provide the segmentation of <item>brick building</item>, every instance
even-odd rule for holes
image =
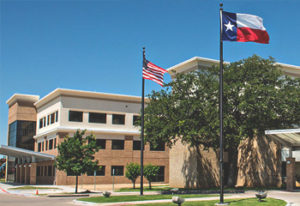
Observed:
[[[294,129],[266,131],[266,136],[262,138],[246,139],[240,143],[238,150],[238,173],[236,186],[241,187],[252,187],[263,186],[280,187],[284,183],[291,183],[287,188],[291,188],[297,185],[300,186],[300,182],[296,183],[295,175],[300,176],[300,128]],[[179,140],[170,150],[169,156],[170,160],[169,183],[170,187],[186,187],[190,188],[209,187],[215,187],[219,186],[219,167],[218,152],[212,149],[204,150],[200,148],[201,158],[197,158],[195,149],[182,144]],[[194,57],[169,68],[168,72],[171,76],[173,80],[178,73],[184,73],[196,70],[209,69],[211,66],[220,64],[218,60],[210,59],[199,57]],[[276,66],[286,75],[296,78],[300,78],[300,67],[276,62]],[[227,158],[227,153],[224,151],[224,167],[226,176],[226,166],[231,160]],[[224,62],[224,64],[229,64],[229,62]]]
[[[73,136],[74,132],[78,129],[82,130],[86,129],[86,135],[95,134],[97,145],[102,148],[94,155],[103,169],[96,171],[96,182],[99,184],[105,184],[112,183],[113,179],[113,169],[115,173],[114,178],[115,183],[131,183],[125,176],[125,168],[127,163],[134,162],[140,163],[140,132],[139,127],[134,126],[134,122],[138,119],[141,106],[141,97],[82,91],[62,89],[57,89],[40,99],[36,96],[15,94],[6,102],[9,106],[9,117],[8,146],[0,146],[0,152],[9,156],[11,165],[7,176],[7,180],[19,183],[32,184],[52,184],[63,185],[76,183],[74,177],[61,171],[56,170],[53,165],[57,154],[57,145],[63,141],[65,136]],[[144,155],[144,164],[151,163],[160,167],[159,175],[155,181],[167,183],[169,174],[169,149],[163,145],[155,148],[150,145],[146,145]],[[32,125],[30,132],[26,132],[22,127],[17,135],[15,135],[15,130],[12,129],[15,124],[23,123],[25,121],[29,121]],[[90,184],[94,183],[94,173],[92,174],[86,174],[79,177],[79,181],[84,184]],[[21,139],[28,139],[32,147],[23,147],[19,148],[19,143]],[[15,138],[17,143],[12,145],[13,137],[20,135],[19,139]]]

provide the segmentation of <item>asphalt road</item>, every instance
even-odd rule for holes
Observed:
[[[77,198],[71,197],[60,197],[56,198],[40,197],[25,197],[21,195],[7,194],[0,194],[0,206],[63,206],[74,205],[72,202],[72,201]]]

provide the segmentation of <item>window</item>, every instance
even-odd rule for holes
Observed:
[[[55,122],[58,122],[58,111],[56,111],[55,114]]]
[[[123,176],[124,174],[124,166],[112,166],[111,169],[111,176]]]
[[[141,141],[133,141],[133,150],[140,150],[141,148]]]
[[[47,176],[47,166],[44,166],[44,176]]]
[[[161,142],[156,145],[154,145],[150,143],[150,151],[165,151],[165,144],[162,142]]]
[[[42,117],[39,121],[39,127],[40,129],[43,128],[43,119]]]
[[[38,143],[38,152],[41,152],[41,143],[42,142]]]
[[[159,166],[159,168],[158,175],[154,178],[153,182],[163,182],[164,180],[164,166]]]
[[[106,123],[106,114],[104,113],[91,113],[90,111],[89,116],[89,122],[92,123]]]
[[[50,123],[50,115],[48,115],[47,118],[47,125],[51,124]]]
[[[112,124],[123,124],[124,126],[125,122],[125,115],[121,115],[113,114],[112,117]]]
[[[124,148],[124,140],[112,140],[112,149],[115,150],[123,150]]]
[[[44,142],[41,142],[42,146],[42,151],[44,151]]]
[[[56,137],[54,140],[54,150],[56,147]]]
[[[101,149],[105,149],[106,147],[106,140],[104,139],[96,139],[96,145],[101,147],[99,148]]]
[[[52,176],[52,170],[53,172],[52,166],[48,166],[48,176]]]
[[[140,116],[136,115],[134,115],[133,118],[133,125],[137,126],[140,124],[138,124],[141,119]]]
[[[45,140],[46,144],[45,149],[45,151],[48,150],[48,142],[49,141]]]
[[[43,127],[47,126],[46,125],[46,117],[43,117]]]
[[[52,113],[51,116],[51,123],[52,125],[55,121],[55,113]]]
[[[44,176],[43,168],[45,167],[41,166],[40,167],[40,176]]]
[[[99,168],[96,172],[96,176],[105,176],[105,166],[99,166],[102,168]],[[94,171],[92,172],[88,172],[87,175],[90,176],[94,176]]]
[[[49,141],[49,150],[53,149],[53,139],[52,139],[50,140]]]
[[[83,116],[83,112],[75,111],[69,111],[69,121],[78,122],[82,122]]]

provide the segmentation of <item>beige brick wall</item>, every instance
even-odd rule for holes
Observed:
[[[8,116],[8,124],[9,124],[17,120],[34,121],[36,121],[36,110],[33,104],[18,102],[15,103],[9,107]]]
[[[219,182],[219,165],[217,155],[215,151],[211,149],[207,151],[200,147],[200,154],[197,154],[197,151],[195,149],[181,143],[182,142],[177,142],[170,151],[170,171],[169,184],[171,187],[184,188],[204,188],[218,186]]]
[[[258,187],[263,186],[276,187],[280,187],[282,182],[281,171],[281,147],[267,137],[263,137],[259,138],[256,137],[252,139],[246,139],[240,143],[239,147],[238,160],[238,167],[237,186],[242,187]]]
[[[112,150],[112,140],[108,139],[106,141],[106,148],[98,151],[95,155],[95,159],[99,161],[99,165],[105,165],[105,176],[97,176],[96,179],[97,184],[112,184],[113,180],[111,173],[111,166],[124,166],[124,176],[115,176],[114,180],[116,184],[121,183],[131,183],[125,176],[126,164],[131,162],[135,162],[140,164],[140,151],[133,150],[133,139],[126,139],[124,143],[124,150]],[[151,163],[151,164],[165,167],[164,176],[164,183],[169,183],[169,150],[166,146],[165,151],[150,151],[150,146],[145,144],[144,159],[144,165]],[[56,170],[56,185],[66,185],[75,184],[75,176],[67,176],[65,172]],[[84,176],[79,177],[79,182],[82,184],[94,184],[94,176],[82,175]],[[67,133],[59,133],[57,136],[57,142],[58,144],[62,142]],[[57,149],[47,150],[41,153],[57,155]],[[39,177],[37,181],[45,183],[45,177]],[[140,183],[140,178],[138,178],[136,183]],[[37,152],[37,145],[36,147],[35,147]]]
[[[243,187],[243,186],[250,187],[266,186],[277,187],[281,187],[281,148],[277,144],[266,137],[261,138],[247,139],[241,142],[238,151],[238,174],[236,186]],[[194,148],[191,148],[178,142],[170,151],[170,178],[169,185],[172,187],[177,187],[181,188],[185,187],[190,188],[197,188],[214,187],[219,185],[219,164],[218,157],[215,151],[211,149],[206,151],[201,148],[200,151],[200,155],[198,155]],[[230,161],[224,153],[224,162]]]

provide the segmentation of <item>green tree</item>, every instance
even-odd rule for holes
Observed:
[[[283,75],[276,65],[272,58],[263,59],[255,55],[251,57],[228,65],[224,65],[224,103],[223,107],[224,115],[224,142],[225,150],[228,151],[230,161],[229,170],[229,178],[227,182],[230,186],[235,184],[237,172],[237,148],[241,140],[245,138],[262,137],[265,130],[271,129],[292,128],[296,125],[300,126],[300,80]],[[177,140],[181,142],[195,148],[199,157],[201,156],[199,146],[203,146],[205,149],[210,148],[219,149],[219,96],[218,67],[212,67],[210,68],[201,68],[195,71],[182,74],[177,74],[175,79],[170,83],[165,86],[165,89],[157,92],[153,91],[151,95],[149,95],[150,101],[145,110],[145,137],[148,142],[154,144],[160,141],[164,141],[171,148]]]
[[[147,164],[149,165],[145,165],[144,168],[144,175],[147,180],[148,180],[149,184],[149,188],[150,190],[152,189],[151,186],[151,182],[153,182],[155,178],[158,174],[159,170],[159,167],[157,166],[151,165],[153,164]]]
[[[136,180],[140,175],[140,165],[136,163],[132,163],[134,162],[127,164],[126,166],[126,170],[125,175],[128,179],[132,181],[133,185],[133,189],[135,189],[135,184]]]
[[[58,146],[58,155],[56,158],[56,167],[60,170],[64,170],[67,174],[76,176],[76,180],[75,193],[77,193],[78,189],[78,176],[79,176],[88,172],[92,172],[99,169],[98,160],[94,161],[94,154],[100,149],[96,144],[95,136],[89,135],[84,138],[85,130],[81,131],[77,130],[73,137],[66,136],[64,141]]]

